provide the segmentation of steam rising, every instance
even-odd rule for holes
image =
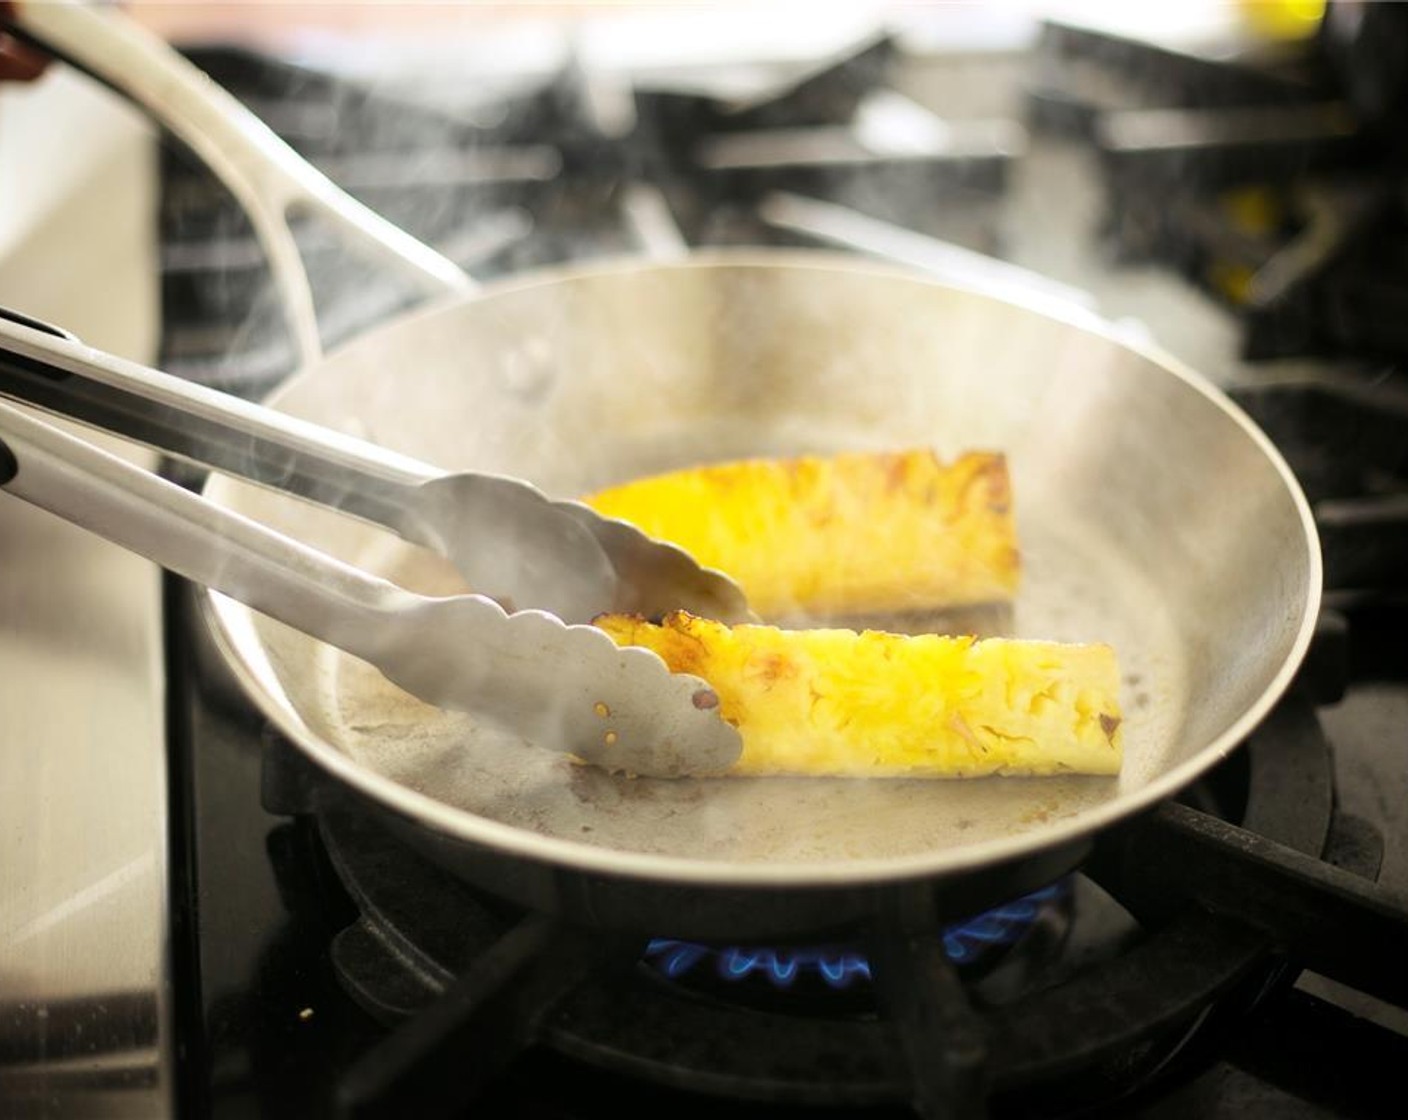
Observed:
[[[836,860],[909,858],[1040,834],[1051,822],[1076,821],[1151,783],[1227,725],[1259,682],[1242,661],[1232,689],[1218,682],[1223,646],[1256,631],[1244,657],[1281,639],[1263,629],[1265,587],[1229,586],[1227,601],[1207,604],[1210,570],[1264,570],[1270,559],[1238,514],[1268,515],[1256,502],[1182,523],[1203,474],[1149,466],[1147,439],[1194,415],[1195,405],[1114,343],[1001,304],[859,270],[617,270],[567,287],[507,291],[447,314],[398,324],[332,358],[316,379],[294,386],[280,403],[444,466],[522,474],[557,496],[574,497],[625,479],[711,459],[932,445],[944,456],[975,446],[1008,452],[1030,587],[1008,619],[984,623],[1025,636],[1115,644],[1136,695],[1126,726],[1128,767],[1115,782],[1068,779],[966,783],[754,780],[717,784],[624,782],[415,702],[359,663],[257,620],[282,700],[308,728],[377,774],[480,818],[589,848],[723,864],[825,865]],[[453,157],[418,158],[402,127],[370,132],[386,148],[377,167],[429,171],[398,220],[447,249],[485,279],[553,261],[637,253],[641,237],[617,213],[626,186],[658,180],[671,213],[692,243],[755,239],[758,193],[797,183],[739,179],[740,166],[698,166],[704,134],[674,135],[681,121],[638,110],[632,131],[606,145],[592,115],[616,100],[580,97],[581,75],[566,67],[545,85],[518,94],[496,120],[429,109],[424,133]],[[991,192],[938,191],[906,156],[903,177],[854,175],[807,180],[870,212],[909,211],[917,224],[962,226],[953,239],[972,248],[995,247]],[[425,557],[350,522],[265,495],[235,491],[239,507],[414,587],[442,579]],[[346,330],[405,306],[406,292],[381,286],[335,253],[324,260],[324,330],[341,331],[337,307],[355,307]],[[303,140],[334,168],[378,98],[335,95]],[[1090,203],[1044,190],[1001,129],[997,164],[1014,176],[1032,229]],[[1068,222],[1030,251],[1028,264],[1070,266]],[[519,214],[522,237],[486,238],[488,256],[473,261],[478,230]],[[1227,470],[1257,473],[1222,429],[1201,454],[1226,456]],[[684,96],[687,121],[722,128],[716,112]],[[267,337],[264,318],[251,312],[236,337]],[[559,171],[525,154],[553,148]],[[310,264],[324,250],[309,228]]]

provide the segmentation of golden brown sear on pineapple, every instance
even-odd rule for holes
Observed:
[[[697,675],[708,681],[720,698],[720,716],[739,729],[744,751],[729,775],[893,776],[951,778],[997,774],[1118,773],[1122,752],[1118,662],[1110,646],[826,629],[786,630],[760,625],[729,626],[676,611],[657,624],[629,615],[602,615],[594,621],[620,645],[642,646],[657,653],[672,671]]]
[[[954,778],[1001,774],[1116,774],[1123,759],[1118,664],[1109,645],[892,633],[877,629],[788,629],[759,625],[731,626],[676,611],[657,623],[631,615],[602,615],[595,622],[619,644],[651,648],[673,671],[700,676],[717,691],[720,716],[740,730],[744,753],[727,774]],[[1007,464],[1001,454],[973,452],[946,463],[926,449],[901,452],[739,461],[692,468],[627,483],[585,499],[598,513],[632,522],[648,534],[677,544],[741,583],[755,611],[764,617],[898,615],[1009,601],[1017,590],[1020,565]]]
[[[906,612],[1009,600],[1017,589],[1020,566],[1006,459],[998,453],[968,453],[946,464],[928,449],[888,453],[846,453],[833,456],[746,460],[696,467],[626,483],[583,499],[599,513],[630,522],[646,533],[682,547],[703,564],[726,572],[743,587],[754,610],[764,618],[798,614],[829,616]]]

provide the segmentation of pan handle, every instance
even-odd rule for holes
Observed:
[[[323,352],[309,280],[289,222],[301,212],[320,215],[349,242],[412,277],[428,295],[458,294],[474,289],[474,282],[454,263],[349,196],[308,163],[234,97],[160,39],[120,13],[70,0],[20,0],[0,27],[78,67],[132,100],[193,150],[244,207],[269,262],[302,363],[313,363]]]

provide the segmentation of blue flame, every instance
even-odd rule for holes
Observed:
[[[859,979],[871,979],[870,961],[860,952],[844,948],[806,949],[781,949],[733,947],[718,949],[688,941],[652,939],[645,953],[670,980],[684,976],[710,957],[714,959],[716,971],[724,980],[739,981],[753,974],[764,975],[776,988],[790,988],[802,974],[818,974],[831,988],[844,989]],[[1032,926],[1043,904],[1055,899],[1067,889],[1064,883],[1057,883],[942,930],[942,940],[946,954],[956,964],[968,963],[988,947],[1014,943]]]
[[[646,955],[655,961],[668,978],[674,979],[684,975],[708,957],[714,957],[719,976],[729,980],[740,980],[755,973],[763,975],[780,988],[790,987],[805,972],[816,972],[832,987],[845,988],[858,978],[870,979],[870,965],[863,955],[847,949],[807,950],[781,950],[737,947],[714,949],[690,942],[656,938],[647,945]]]

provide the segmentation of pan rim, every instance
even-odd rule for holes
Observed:
[[[843,271],[904,279],[992,300],[1087,331],[1141,357],[1183,382],[1236,423],[1276,470],[1298,514],[1307,556],[1307,592],[1295,638],[1265,690],[1237,719],[1186,760],[1138,789],[1066,819],[996,840],[900,856],[817,862],[727,862],[601,847],[539,833],[477,815],[406,787],[367,767],[293,721],[287,708],[270,697],[232,636],[230,621],[249,610],[203,587],[198,602],[220,652],[249,698],[274,727],[329,775],[403,818],[452,838],[513,857],[608,878],[730,888],[842,888],[924,878],[933,879],[1009,862],[1082,839],[1171,797],[1230,754],[1262,722],[1286,692],[1309,648],[1322,596],[1323,560],[1311,507],[1292,471],[1271,440],[1229,396],[1203,375],[1151,342],[1133,338],[1094,312],[1036,294],[951,283],[913,269],[826,250],[741,248],[701,251],[674,262],[645,262],[635,257],[552,267],[494,282],[472,292],[437,301],[378,326],[339,347],[314,366],[298,369],[265,399],[272,408],[329,360],[392,328],[412,330],[417,321],[503,294],[628,271],[695,271],[705,268]],[[219,502],[218,476],[212,476],[203,491]]]

